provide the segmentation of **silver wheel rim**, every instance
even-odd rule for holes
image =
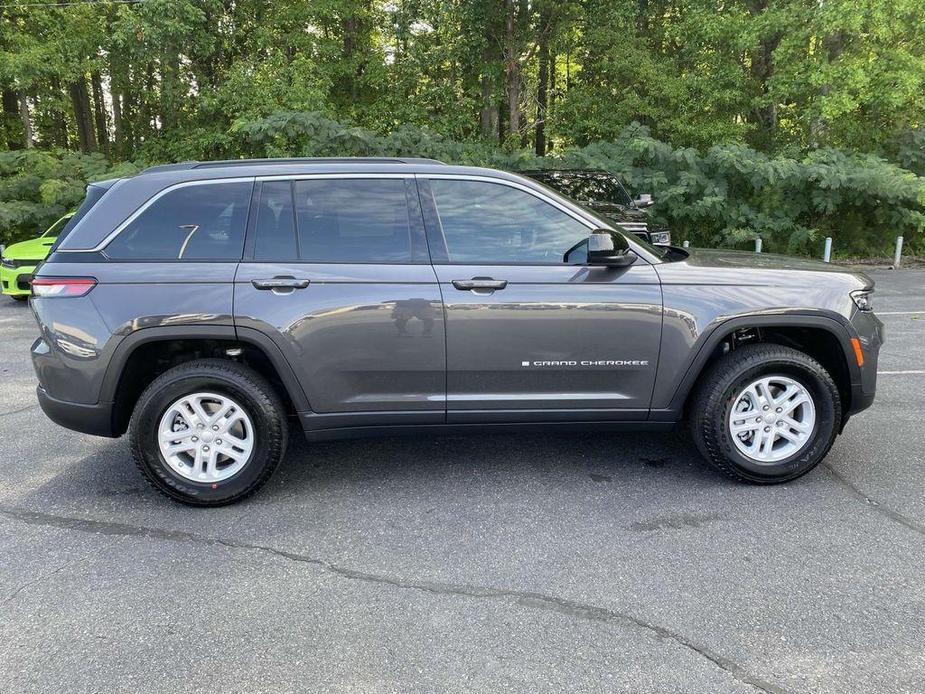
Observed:
[[[734,399],[728,420],[728,425],[732,440],[738,451],[748,459],[761,463],[774,463],[792,456],[806,446],[812,435],[816,420],[816,412],[812,396],[804,385],[791,378],[783,376],[769,376],[756,380],[744,388]]]
[[[250,460],[255,441],[255,433],[250,417],[241,405],[227,396],[213,393],[202,392],[187,395],[177,400],[165,410],[158,427],[158,441],[160,452],[170,468],[185,479],[206,483],[215,483],[228,479],[240,471]]]

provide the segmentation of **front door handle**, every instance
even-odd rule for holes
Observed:
[[[305,279],[298,279],[291,277],[278,276],[270,279],[255,279],[251,281],[252,285],[259,290],[272,290],[278,294],[281,290],[287,293],[296,289],[303,289],[309,286],[311,280]]]
[[[477,277],[469,280],[453,280],[452,283],[455,288],[459,290],[503,290],[508,284],[506,280],[495,280],[492,278]]]

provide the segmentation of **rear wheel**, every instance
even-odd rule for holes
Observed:
[[[235,362],[213,359],[189,362],[169,370],[153,381],[139,398],[130,423],[130,434],[133,456],[139,468],[156,489],[176,500],[196,506],[216,506],[235,502],[254,492],[267,481],[284,456],[288,435],[286,413],[283,404],[269,383],[253,370]]]
[[[825,456],[833,444],[841,417],[841,404],[838,389],[830,375],[817,361],[797,350],[776,344],[755,344],[741,347],[723,356],[703,376],[691,405],[691,427],[696,444],[705,458],[721,471],[734,479],[761,484],[779,483],[794,479],[813,469]]]

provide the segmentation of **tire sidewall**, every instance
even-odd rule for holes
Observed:
[[[243,494],[260,481],[270,461],[270,433],[275,428],[269,414],[256,400],[250,390],[232,378],[218,374],[207,376],[191,374],[169,381],[147,394],[139,409],[133,436],[140,454],[140,461],[153,480],[169,494],[181,496],[186,500],[213,504],[228,499],[233,499]],[[181,476],[170,467],[161,453],[158,440],[158,426],[167,408],[184,396],[198,392],[208,392],[230,397],[245,409],[252,423],[255,443],[250,459],[241,470],[227,479],[214,482],[195,482]]]
[[[814,467],[829,450],[836,434],[837,410],[837,392],[832,392],[833,385],[808,366],[789,361],[774,361],[744,369],[733,377],[723,390],[722,407],[718,409],[718,421],[713,422],[714,431],[723,454],[742,476],[756,481],[785,480],[798,477]],[[761,377],[784,376],[798,381],[811,394],[816,413],[816,419],[809,443],[788,458],[770,463],[761,463],[750,459],[742,454],[735,445],[728,427],[729,415],[737,397],[747,385]]]

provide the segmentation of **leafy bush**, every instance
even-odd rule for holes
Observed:
[[[76,208],[84,198],[87,182],[136,173],[139,167],[131,164],[121,164],[116,167],[100,154],[87,155],[66,151],[43,151],[31,149],[0,152],[0,244],[7,244],[38,235],[63,214]]]
[[[837,255],[888,255],[896,235],[904,234],[910,252],[925,253],[925,179],[875,156],[830,149],[814,150],[803,158],[769,157],[741,144],[717,145],[704,152],[689,148],[675,148],[653,138],[645,127],[632,123],[616,141],[595,143],[540,159],[527,149],[493,147],[481,142],[449,140],[429,130],[405,125],[384,136],[340,123],[315,112],[278,112],[264,118],[238,120],[223,138],[198,146],[194,138],[175,145],[185,158],[309,156],[422,156],[459,164],[487,166],[517,171],[529,168],[601,168],[620,174],[632,190],[652,193],[657,201],[652,214],[671,228],[677,241],[688,240],[694,245],[744,247],[761,235],[766,250],[819,256],[824,236],[833,236]],[[0,239],[6,243],[34,234],[80,201],[87,181],[136,172],[141,164],[113,166],[100,155],[31,151],[0,153]],[[150,159],[162,158],[163,152],[148,150]]]

